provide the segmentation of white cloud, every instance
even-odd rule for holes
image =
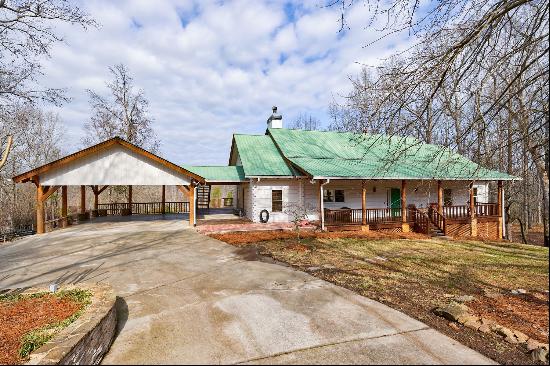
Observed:
[[[314,114],[328,124],[326,112],[333,95],[344,94],[349,88],[348,76],[357,73],[361,67],[356,62],[374,64],[391,52],[388,46],[406,47],[407,37],[395,35],[368,48],[362,46],[380,36],[371,29],[364,29],[369,10],[359,2],[347,11],[351,29],[342,34],[338,33],[339,8],[321,8],[316,1],[306,6],[295,4],[293,19],[287,18],[288,4],[276,1],[189,2],[147,1],[112,2],[105,0],[85,2],[88,11],[102,26],[98,29],[82,29],[65,25],[60,28],[67,42],[54,46],[51,59],[45,61],[43,84],[49,87],[66,87],[72,102],[57,110],[67,126],[68,150],[78,149],[83,127],[90,113],[85,89],[104,90],[104,84],[109,78],[108,67],[121,62],[129,67],[138,86],[144,89],[150,103],[150,111],[155,120],[155,129],[162,141],[162,154],[173,162],[191,164],[227,164],[232,133],[263,133],[271,105],[277,105],[287,123],[304,111]]]

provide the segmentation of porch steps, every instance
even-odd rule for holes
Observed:
[[[198,186],[197,191],[197,208],[200,209],[209,209],[210,197],[210,185],[207,185],[203,186]]]
[[[434,237],[443,237],[445,236],[444,232],[440,229],[436,227],[434,227],[433,229],[432,227],[431,236]]]

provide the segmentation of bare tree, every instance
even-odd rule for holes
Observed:
[[[305,113],[301,113],[298,117],[295,118],[289,126],[289,128],[293,129],[312,130],[319,130],[321,127],[321,123],[319,119],[311,115]]]
[[[110,94],[105,97],[91,90],[88,90],[93,115],[85,127],[86,135],[82,142],[86,145],[91,145],[113,137],[119,136],[134,144],[152,151],[158,150],[160,143],[152,127],[153,119],[149,116],[148,109],[149,103],[142,89],[136,89],[129,71],[125,65],[121,64],[109,68],[113,80],[106,84]]]
[[[352,80],[353,90],[344,101],[331,107],[334,129],[415,136],[423,141],[443,144],[479,163],[494,168],[506,167],[508,173],[521,176],[527,182],[541,182],[537,184],[508,183],[506,187],[509,215],[525,222],[527,227],[534,214],[532,196],[544,203],[541,208],[545,242],[548,246],[548,220],[549,172],[548,165],[549,31],[548,2],[540,0],[491,0],[487,1],[445,0],[423,4],[417,1],[405,0],[380,1],[366,0],[365,4],[374,11],[369,24],[383,24],[380,40],[394,32],[407,29],[417,40],[416,44],[405,53],[395,55],[375,68],[369,68],[369,78],[361,77]],[[342,5],[341,28],[349,27],[345,15],[350,1],[340,0],[333,3]]]
[[[73,2],[61,0],[0,0],[0,113],[4,114],[15,113],[16,108],[22,103],[34,103],[38,101],[46,101],[59,105],[67,100],[61,88],[47,88],[37,85],[36,80],[37,76],[41,74],[40,61],[48,56],[52,44],[63,41],[62,37],[55,31],[55,25],[61,23],[75,24],[84,27],[96,25],[94,21]],[[0,136],[3,142],[13,140],[14,132],[7,131],[5,136]],[[7,160],[8,148],[2,151]],[[1,119],[0,123],[6,123]]]

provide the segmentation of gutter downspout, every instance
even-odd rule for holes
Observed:
[[[320,184],[320,212],[321,230],[324,231],[325,231],[325,227],[324,208],[324,192],[323,187],[330,182],[330,179],[327,179],[325,182]]]

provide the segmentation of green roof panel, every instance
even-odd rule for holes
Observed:
[[[240,182],[245,181],[244,171],[242,166],[192,166],[184,165],[183,168],[192,172],[204,178],[207,183],[224,182],[228,183],[235,182]]]
[[[234,137],[236,145],[244,171],[245,176],[292,176],[301,175],[295,169],[290,167],[285,161],[275,145],[271,137],[267,135],[245,135],[235,134]]]
[[[289,129],[269,129],[268,132],[285,157],[300,169],[307,172],[314,177],[370,178],[381,179],[433,179],[476,180],[510,180],[516,178],[507,174],[487,169],[456,153],[445,147],[424,143],[414,138],[371,134],[358,134],[342,132],[293,130]]]

